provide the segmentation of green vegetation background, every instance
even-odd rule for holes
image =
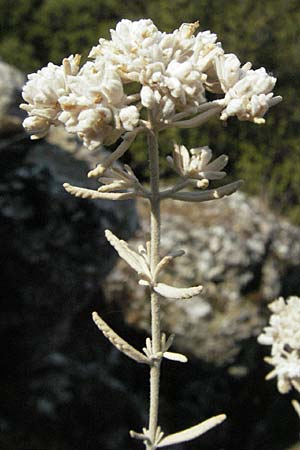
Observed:
[[[258,194],[269,201],[278,213],[286,215],[296,223],[300,222],[300,0],[265,0],[261,2],[250,0],[156,0],[152,1],[134,0],[0,0],[0,56],[3,60],[16,66],[25,72],[33,72],[50,61],[60,64],[63,57],[73,53],[81,53],[86,56],[90,47],[96,44],[99,37],[109,37],[109,30],[122,18],[136,19],[150,17],[161,30],[171,31],[183,22],[192,22],[199,19],[201,30],[210,29],[217,33],[226,53],[235,52],[242,62],[251,61],[255,69],[263,65],[278,78],[275,94],[283,96],[284,101],[268,113],[266,125],[260,126],[249,123],[241,123],[231,118],[225,128],[217,119],[200,130],[170,131],[164,136],[161,149],[166,155],[171,152],[173,138],[191,147],[209,144],[216,154],[227,153],[231,157],[230,176],[246,179],[245,188],[248,192]],[[145,155],[142,142],[136,142],[134,150],[128,157],[138,173],[142,174],[146,166]],[[164,165],[163,169],[168,175],[168,169]]]

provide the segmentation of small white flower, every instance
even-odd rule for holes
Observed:
[[[204,81],[205,87],[208,90],[215,93],[220,93],[220,83],[217,76],[215,68],[215,57],[220,54],[224,54],[221,43],[217,42],[217,35],[208,31],[199,32],[195,38],[195,43],[194,41],[192,60],[195,64],[197,66],[198,70],[202,72],[205,79]]]
[[[185,23],[180,26],[180,28],[175,30],[171,33],[162,35],[159,47],[162,51],[163,57],[163,61],[166,63],[170,62],[171,60],[179,62],[184,62],[192,55],[193,51],[194,40],[195,38],[194,33],[199,26],[199,21],[194,23]]]
[[[247,74],[245,73],[251,69],[251,63],[246,63],[242,68],[240,62],[236,55],[220,53],[214,57],[214,62],[216,69],[216,74],[220,84],[221,89],[225,93]]]
[[[273,93],[271,92],[276,82],[276,78],[268,75],[264,67],[257,70],[249,70],[244,73],[241,79],[230,88],[226,93],[224,100],[219,101],[220,105],[225,106],[225,107],[221,115],[221,120],[227,120],[229,116],[236,115],[239,120],[248,120],[257,123],[263,123],[266,121],[262,118],[269,108],[280,101],[281,101],[281,97],[273,97]]]
[[[154,50],[155,45],[159,43],[162,34],[153,23],[150,19],[142,19],[138,21],[131,21],[123,18],[117,25],[115,30],[111,30],[111,40],[100,39],[98,46],[93,48],[89,55],[90,58],[95,58],[95,64],[104,60],[108,61],[116,67],[123,82],[138,81],[140,72],[149,63],[154,59],[150,56]]]
[[[31,134],[31,139],[38,139],[44,137],[48,132],[51,123],[47,118],[36,116],[30,116],[26,118],[25,118],[23,122],[23,125],[27,132]]]
[[[25,119],[23,125],[28,132],[33,134],[31,138],[36,139],[45,136],[47,133],[51,124],[57,125],[59,123],[58,116],[61,111],[61,107],[59,103],[59,97],[66,94],[68,90],[66,79],[69,74],[75,75],[79,71],[80,55],[71,56],[63,60],[63,64],[59,66],[50,63],[45,67],[32,74],[28,74],[28,80],[23,89],[23,99],[27,102],[20,105],[21,108],[28,112],[31,119]]]
[[[145,85],[147,86],[143,86],[141,90],[141,101],[142,105],[146,107],[146,108],[153,109],[156,103],[156,100],[154,92],[150,87],[150,86]]]
[[[139,112],[136,106],[132,105],[131,106],[125,107],[120,110],[119,116],[122,123],[124,129],[128,131],[132,131],[137,125],[139,121]]]
[[[221,44],[216,42],[217,40],[217,35],[208,30],[203,32],[199,32],[195,37],[193,44],[193,61],[201,66],[201,70],[206,69],[211,62],[211,58],[215,53],[215,49],[221,49]]]
[[[69,93],[59,98],[62,112],[59,116],[59,120],[64,123],[67,131],[71,133],[77,133],[87,147],[92,149],[102,144],[111,144],[117,140],[126,129],[132,129],[137,120],[137,112],[134,106],[131,107],[126,116],[131,113],[131,122],[128,122],[129,118],[127,116],[127,128],[123,127],[119,116],[122,108],[127,109],[125,96],[122,83],[118,74],[111,65],[104,63],[96,67],[94,63],[88,61],[76,76],[68,76],[67,79],[69,89]]]

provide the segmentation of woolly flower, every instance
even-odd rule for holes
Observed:
[[[131,130],[136,126],[139,119],[138,109],[134,106],[127,107],[126,102],[126,97],[123,90],[123,86],[119,76],[112,66],[103,62],[101,67],[96,68],[92,62],[87,62],[76,76],[69,76],[68,81],[69,93],[59,98],[62,111],[59,116],[59,120],[64,123],[67,131],[71,133],[77,133],[79,137],[83,139],[84,143],[90,150],[102,144],[110,144],[116,141],[125,130]]]
[[[200,70],[203,72],[205,79],[205,87],[209,90],[213,92],[219,92],[214,89],[214,85],[216,81],[215,65],[215,57],[220,54],[224,54],[224,50],[222,48],[221,43],[217,42],[217,35],[208,31],[200,32],[198,33],[194,40],[192,60],[198,68]]]
[[[221,85],[226,93],[225,98],[219,101],[220,105],[225,106],[221,114],[221,120],[227,120],[228,117],[236,115],[238,119],[243,121],[247,120],[260,124],[265,122],[263,117],[269,108],[281,101],[281,97],[273,97],[272,91],[277,79],[267,74],[265,68],[261,68],[257,70],[246,70],[250,67],[249,63],[244,66],[240,69],[237,63],[237,57],[223,59],[223,65],[217,64]]]
[[[140,78],[141,83],[144,85],[141,90],[141,99],[142,105],[150,109],[155,109],[156,115],[161,114],[162,119],[166,119],[174,115],[176,111],[180,111],[184,110],[192,113],[197,111],[197,107],[206,101],[204,94],[204,89],[202,81],[202,75],[193,64],[189,61],[181,63],[174,60],[166,67],[161,63],[160,64],[154,63],[142,72]]]
[[[66,79],[68,75],[76,75],[79,69],[80,55],[71,56],[63,60],[63,64],[59,66],[50,63],[45,67],[35,73],[28,75],[28,80],[23,89],[23,98],[27,103],[21,104],[20,107],[29,113],[29,117],[24,120],[23,124],[26,130],[31,134],[32,139],[40,138],[46,135],[51,124],[58,124],[58,116],[61,111],[61,107],[59,103],[60,96],[65,95],[68,91]]]
[[[184,178],[189,178],[198,180],[197,187],[205,188],[208,186],[209,180],[214,180],[221,179],[227,174],[221,170],[226,166],[229,158],[225,155],[218,156],[218,158],[211,162],[212,156],[212,151],[208,146],[192,149],[189,152],[184,145],[180,145],[174,144],[173,157],[166,157],[170,165],[178,174]]]
[[[267,375],[267,380],[277,376],[277,386],[280,393],[286,393],[290,391],[291,387],[300,382],[300,297],[292,296],[285,300],[281,297],[270,304],[269,307],[273,314],[270,316],[269,326],[265,327],[263,332],[258,338],[258,342],[263,345],[271,345],[271,356],[264,359],[275,368]]]
[[[127,105],[122,83],[118,74],[113,66],[102,61],[96,68],[94,63],[88,62],[79,70],[80,57],[76,55],[64,60],[62,66],[56,66],[51,63],[36,73],[28,76],[29,80],[23,90],[23,97],[28,103],[20,106],[28,112],[29,117],[24,120],[23,124],[27,131],[32,134],[32,138],[39,138],[46,135],[51,125],[57,125],[62,122],[68,132],[77,134],[88,148],[92,149],[102,144],[112,144],[126,131],[131,131],[139,123],[139,110],[133,105]]]
[[[127,107],[123,107],[120,111],[119,115],[121,122],[123,126],[126,131],[132,131],[137,125],[139,121],[139,114],[138,109],[134,106],[132,105]]]
[[[141,84],[145,86],[141,91],[141,100],[143,105],[151,109],[155,109],[156,115],[161,110],[163,119],[167,119],[173,115],[178,111],[184,111],[192,114],[197,112],[197,108],[206,101],[205,94],[204,83],[207,77],[203,70],[208,68],[210,58],[208,58],[208,53],[212,54],[212,51],[215,46],[216,35],[206,32],[200,33],[196,36],[193,35],[199,25],[198,21],[197,23],[184,24],[172,33],[163,35],[154,56],[160,55],[160,64],[155,64],[155,61],[141,72],[139,80]]]
[[[162,34],[153,23],[150,19],[144,19],[133,22],[124,18],[117,25],[115,30],[110,30],[111,36],[111,41],[100,38],[98,46],[92,48],[89,57],[95,59],[96,64],[104,59],[115,65],[123,81],[126,82],[134,81],[138,82],[140,71],[148,64],[158,59],[152,53],[161,39]]]
[[[215,54],[213,63],[214,67],[214,76],[210,75],[213,80],[210,80],[212,86],[210,90],[216,93],[226,93],[240,80],[245,76],[247,71],[251,69],[251,63],[247,63],[241,67],[241,63],[237,56],[233,54],[225,54],[222,50]]]

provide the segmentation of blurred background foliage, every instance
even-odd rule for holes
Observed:
[[[284,101],[268,113],[266,125],[260,126],[231,119],[223,126],[219,120],[212,121],[201,129],[183,131],[171,130],[164,134],[161,143],[161,152],[168,155],[171,151],[173,138],[191,148],[209,144],[216,154],[227,153],[231,159],[229,173],[232,178],[244,178],[246,191],[259,195],[269,202],[278,213],[287,215],[294,222],[300,224],[300,35],[300,0],[265,0],[259,3],[248,0],[158,0],[145,2],[137,0],[0,0],[0,58],[26,72],[35,71],[50,61],[60,64],[63,57],[73,53],[82,53],[85,58],[90,48],[97,43],[99,36],[109,38],[109,30],[122,18],[137,19],[149,16],[161,30],[171,31],[184,22],[199,20],[201,30],[209,29],[216,33],[227,53],[236,53],[242,62],[252,61],[254,69],[264,65],[278,80],[275,91],[277,95],[283,95]],[[139,175],[143,175],[147,165],[144,149],[144,144],[141,140],[136,142],[132,152],[128,153],[127,159]],[[166,165],[162,163],[162,173],[170,175]]]

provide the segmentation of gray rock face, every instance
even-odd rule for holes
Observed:
[[[25,81],[25,76],[17,69],[0,60],[0,131],[1,135],[5,131],[12,130],[15,132],[21,130],[21,124],[24,113],[18,108],[21,101],[21,93],[22,87]]]
[[[241,192],[226,199],[190,207],[186,205],[166,203],[164,209],[162,231],[162,256],[175,249],[183,249],[187,252],[183,257],[177,258],[162,280],[167,283],[182,287],[200,284],[204,286],[203,294],[190,300],[180,301],[162,301],[162,310],[163,330],[176,334],[176,345],[182,350],[203,360],[220,366],[234,362],[245,340],[257,335],[264,325],[264,315],[263,311],[265,304],[280,295],[300,295],[300,229],[278,218],[257,200],[248,198]],[[113,299],[121,298],[124,306],[124,298],[128,298],[125,308],[127,321],[136,327],[149,331],[149,305],[147,292],[136,288],[136,281],[124,263],[120,261],[117,272],[111,273],[106,281],[106,290]],[[135,247],[142,242],[147,231],[148,222],[146,216],[139,234],[131,243]]]
[[[137,227],[137,216],[133,203],[93,202],[74,198],[64,191],[62,183],[67,182],[79,185],[92,186],[86,176],[88,165],[62,150],[43,142],[33,143],[23,135],[17,139],[11,135],[0,141],[0,197],[1,299],[0,334],[3,347],[1,352],[0,397],[0,448],[14,450],[43,450],[76,448],[75,440],[82,449],[84,442],[92,442],[90,448],[96,448],[96,442],[102,440],[106,449],[119,448],[120,439],[129,442],[128,429],[131,425],[125,419],[115,443],[110,443],[111,437],[107,433],[108,421],[120,413],[125,415],[125,408],[133,418],[138,408],[114,373],[114,348],[99,345],[99,334],[91,319],[91,312],[96,309],[105,310],[101,285],[104,278],[114,265],[116,256],[104,236],[104,229],[109,228],[127,239]],[[116,411],[108,415],[104,414],[103,408],[108,409],[113,397]],[[112,358],[109,368],[106,359]]]

